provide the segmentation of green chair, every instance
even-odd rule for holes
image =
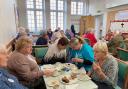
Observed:
[[[43,59],[48,49],[48,47],[43,47],[41,48],[35,48],[35,57],[39,59]]]
[[[124,82],[126,75],[128,72],[128,65],[121,61],[118,61],[118,69],[119,67],[118,76],[118,86],[122,88],[123,88],[125,82]]]
[[[125,50],[121,48],[117,48],[118,52],[116,53],[118,53],[118,57],[122,60],[124,61],[128,61],[128,50]]]
[[[38,64],[42,63],[43,60],[41,59],[44,59],[45,54],[47,53],[48,47],[47,45],[35,45],[34,47],[33,45],[33,50],[32,55],[35,57]]]

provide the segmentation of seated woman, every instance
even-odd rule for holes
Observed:
[[[74,37],[74,34],[70,31],[72,30],[66,29],[66,31],[65,35],[66,35],[68,39],[70,39]]]
[[[118,76],[118,62],[117,64],[116,57],[115,59],[112,55],[108,54],[108,48],[106,43],[104,42],[100,41],[96,43],[93,48],[94,48],[95,57],[95,61],[96,60],[93,64],[92,70],[90,71],[90,75],[92,79],[93,81],[94,79],[94,82],[98,85],[98,89],[114,89],[115,85],[116,87]]]
[[[117,47],[121,47],[122,48],[124,44],[122,35],[119,33],[120,34],[115,34],[113,38],[109,41],[107,45],[108,45],[108,49],[110,53],[113,53],[111,54],[115,57],[117,57]]]
[[[90,42],[90,44],[93,48],[93,46],[97,41],[95,36],[93,32],[93,29],[91,28],[89,28],[85,34],[83,36],[84,38],[88,38]]]
[[[26,88],[20,84],[16,77],[12,75],[8,72],[6,66],[7,68],[7,61],[8,61],[6,48],[4,46],[0,45],[0,89],[28,89]]]
[[[37,39],[36,44],[37,45],[48,45],[48,38],[47,31],[43,31],[43,29],[40,33],[40,37]]]
[[[22,37],[18,39],[16,45],[16,49],[10,56],[8,62],[8,67],[11,73],[17,77],[21,83],[29,88],[42,89],[46,89],[46,87],[44,82],[43,75],[51,75],[53,72],[53,70],[45,70],[43,71],[39,69],[39,67],[36,62],[34,58],[31,54],[32,50],[32,41],[27,37]]]
[[[87,71],[89,71],[93,63],[94,59],[94,53],[92,47],[86,43],[85,44],[83,39],[79,37],[75,37],[76,38],[72,38],[70,41],[70,47],[71,47],[68,52],[69,58],[68,57],[69,62],[71,59],[73,63],[74,62],[78,67],[78,68],[85,67],[83,68]]]
[[[57,41],[49,46],[48,50],[43,60],[44,60],[44,63],[47,63],[50,64],[48,63],[53,64],[57,62],[61,62],[64,63],[66,60],[66,48],[68,44],[68,39],[64,37],[61,38]]]

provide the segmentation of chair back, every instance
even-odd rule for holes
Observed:
[[[127,64],[123,61],[122,60],[118,60],[118,65],[119,69],[118,74],[118,84],[122,89],[124,87],[126,75],[128,74],[128,64]]]
[[[33,46],[33,51],[35,52],[33,52],[35,57],[38,59],[41,59],[42,60],[47,52],[48,48],[48,46],[46,45],[35,45],[37,46]]]
[[[124,61],[128,61],[128,50],[126,50],[121,48],[117,48],[118,57],[122,60]]]

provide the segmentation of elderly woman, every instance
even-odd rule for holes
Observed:
[[[96,61],[93,63],[93,66],[91,71],[90,74],[91,77],[98,86],[98,89],[114,89],[115,85],[116,87],[118,76],[118,64],[116,60],[117,59],[112,56],[113,55],[108,54],[108,48],[106,43],[101,41],[100,41],[96,43],[93,48],[94,48],[95,58]]]
[[[92,47],[86,43],[85,43],[83,39],[79,37],[75,37],[76,38],[72,38],[70,41],[70,47],[72,48],[69,48],[68,55],[69,55],[69,59],[67,60],[72,60],[72,62],[73,62],[79,67],[77,68],[85,67],[83,68],[87,71],[89,71],[93,63],[94,59],[94,53]]]
[[[46,54],[44,58],[44,62],[47,63],[53,64],[57,62],[62,62],[63,64],[66,60],[66,48],[68,44],[68,39],[64,37],[61,38],[56,42],[55,43],[50,45]]]
[[[20,84],[19,83],[16,77],[12,75],[9,73],[8,72],[6,68],[7,66],[7,61],[8,61],[6,48],[4,46],[0,45],[0,89],[28,89],[26,88]]]
[[[109,41],[107,45],[108,45],[109,52],[111,52],[113,56],[117,57],[117,47],[121,47],[122,48],[124,44],[122,35],[121,34],[117,34],[117,32],[115,36],[114,34],[114,37]]]
[[[97,41],[92,28],[89,28],[83,36],[84,38],[88,38],[90,42],[90,44],[93,48],[93,46]]]
[[[30,88],[32,87],[32,88],[34,87],[36,89],[46,89],[45,84],[43,79],[43,75],[51,75],[53,72],[53,70],[45,70],[43,71],[39,69],[39,67],[36,62],[33,56],[31,56],[32,48],[32,41],[27,37],[23,37],[19,39],[18,38],[16,45],[16,50],[10,55],[8,63],[8,67],[11,73],[18,77],[19,81],[26,86]]]

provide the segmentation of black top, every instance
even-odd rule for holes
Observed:
[[[36,42],[36,45],[47,45],[48,44],[48,40],[42,37],[39,37]]]
[[[75,37],[76,32],[75,31],[74,25],[71,25],[71,30]]]

